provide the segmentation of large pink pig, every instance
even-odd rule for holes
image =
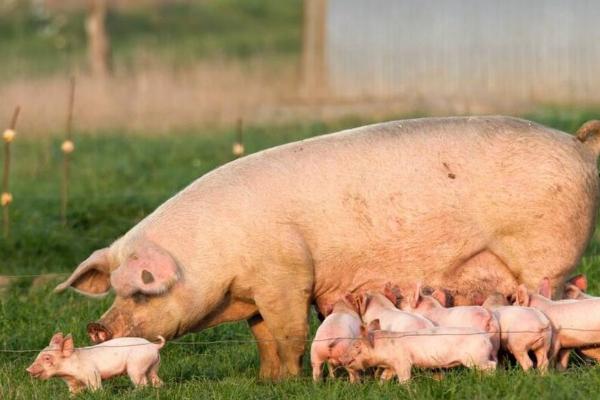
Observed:
[[[525,120],[499,116],[432,118],[394,121],[362,127],[276,147],[233,161],[198,179],[106,248],[91,254],[57,290],[72,287],[88,295],[101,295],[113,288],[116,295],[114,304],[88,332],[95,342],[122,336],[172,338],[230,321],[247,320],[258,342],[262,377],[298,375],[307,337],[309,307],[313,302],[323,312],[346,292],[377,290],[389,281],[401,282],[401,289],[408,290],[418,281],[449,289],[457,304],[471,304],[495,291],[508,295],[522,282],[532,288],[545,276],[550,276],[560,290],[565,277],[576,267],[592,233],[596,214],[598,186],[599,123],[586,124],[575,137]]]

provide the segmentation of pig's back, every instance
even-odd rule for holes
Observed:
[[[366,282],[373,281],[373,267],[382,277],[401,278],[410,283],[459,263],[479,252],[490,249],[517,269],[525,267],[523,260],[511,260],[510,244],[504,236],[523,244],[536,235],[522,231],[539,227],[547,232],[557,229],[564,237],[583,242],[589,228],[580,222],[592,218],[597,183],[595,155],[569,135],[528,121],[506,117],[455,117],[395,121],[362,127],[268,149],[225,165],[197,180],[150,215],[137,229],[152,223],[157,236],[164,231],[185,231],[186,236],[174,235],[162,241],[166,248],[180,248],[179,254],[189,254],[189,262],[207,256],[205,252],[191,253],[189,240],[204,241],[213,248],[222,246],[219,262],[239,265],[239,254],[262,263],[266,254],[272,254],[274,261],[294,265],[305,263],[315,271],[314,295],[336,299],[335,286],[353,291]],[[306,252],[291,260],[287,252]],[[537,218],[547,218],[542,222],[557,225],[547,228]]]

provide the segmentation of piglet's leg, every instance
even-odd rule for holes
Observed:
[[[148,372],[147,376],[151,383],[153,387],[161,387],[163,383],[161,379],[160,379],[158,375],[158,371],[160,364],[160,359],[155,363],[153,364]]]
[[[527,371],[532,368],[533,364],[526,350],[514,350],[512,352],[518,362],[524,371]]]
[[[132,382],[136,387],[141,386],[145,386],[148,384],[148,380],[146,374],[146,369],[142,369],[137,366],[128,366],[127,369],[127,373],[130,378]]]
[[[360,373],[356,370],[350,368],[346,368],[346,369],[348,373],[350,382],[353,383],[359,383],[360,381]]]
[[[549,362],[548,357],[548,346],[542,346],[534,350],[537,362],[537,367],[540,372],[540,373],[545,374],[547,371]]]
[[[412,365],[409,363],[401,362],[403,363],[396,363],[393,368],[398,378],[398,380],[400,384],[405,384],[409,382],[411,378],[411,371]]]
[[[67,384],[71,395],[75,395],[82,391],[85,387],[85,384],[73,378],[69,379],[64,379]]]
[[[102,380],[99,371],[94,371],[93,376],[89,377],[88,381],[86,383],[87,387],[88,387],[93,391],[95,391],[101,389],[102,385]]]

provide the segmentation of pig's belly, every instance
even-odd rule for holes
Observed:
[[[516,287],[516,280],[512,272],[488,247],[490,235],[478,229],[479,224],[466,222],[462,219],[417,221],[400,231],[373,228],[370,232],[357,227],[347,226],[342,229],[350,233],[334,232],[327,236],[332,239],[321,238],[321,244],[313,253],[316,283],[314,293],[315,300],[320,309],[331,305],[347,292],[381,291],[386,283],[390,282],[400,287],[403,295],[411,294],[416,283],[450,290],[458,304],[471,304],[480,302],[474,298],[479,288],[483,295],[494,291],[509,292]]]

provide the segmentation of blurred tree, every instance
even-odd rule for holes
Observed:
[[[86,21],[86,29],[88,37],[88,49],[91,71],[94,76],[103,77],[110,75],[111,69],[111,53],[110,40],[106,30],[107,0],[90,0],[89,12]]]

